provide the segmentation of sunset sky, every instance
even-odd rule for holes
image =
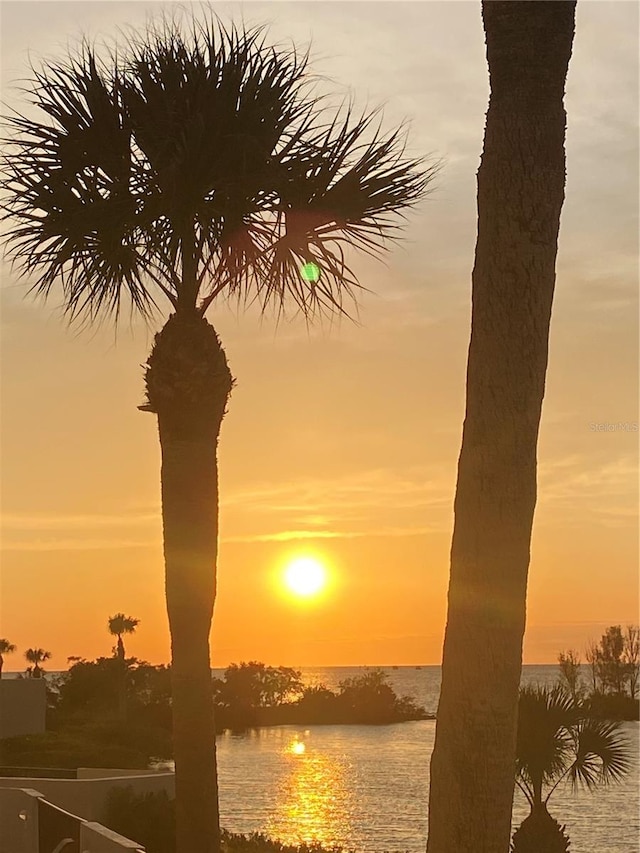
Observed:
[[[461,441],[470,317],[470,282],[476,230],[476,179],[489,94],[479,2],[307,3],[212,4],[224,21],[271,24],[269,41],[312,47],[312,69],[333,79],[337,93],[353,92],[358,106],[385,104],[385,127],[411,119],[409,154],[445,158],[433,194],[412,213],[405,241],[380,264],[364,257],[354,266],[368,292],[360,300],[359,322],[325,322],[308,328],[299,317],[279,321],[219,303],[207,315],[221,336],[236,383],[220,440],[221,530],[218,595],[212,637],[213,666],[251,659],[286,665],[439,664],[445,618],[457,459]],[[576,35],[567,88],[567,195],[562,216],[549,371],[539,447],[539,497],[532,544],[525,663],[554,662],[561,648],[581,649],[611,624],[638,622],[638,432],[618,426],[638,422],[638,3],[578,2]],[[4,266],[1,296],[1,495],[0,634],[19,646],[4,668],[24,669],[24,648],[37,645],[53,652],[48,669],[65,669],[67,656],[110,655],[107,617],[120,610],[141,620],[126,651],[154,663],[169,661],[169,642],[164,595],[156,419],[136,409],[143,401],[143,365],[162,317],[149,329],[140,321],[82,331],[65,327],[55,300],[45,305],[24,299],[26,287]],[[28,57],[58,57],[83,34],[110,37],[170,4],[126,2],[20,2],[1,3],[2,101],[21,104],[14,82],[28,75]],[[289,559],[312,555],[326,565],[330,580],[323,594],[303,602],[283,593],[280,577]]]

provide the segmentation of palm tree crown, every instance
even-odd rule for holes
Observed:
[[[30,648],[25,651],[25,657],[27,661],[33,665],[33,673],[34,677],[40,677],[43,671],[39,664],[51,658],[51,653],[41,648]]]
[[[138,619],[126,616],[122,613],[118,613],[108,619],[108,629],[110,633],[118,638],[117,647],[117,657],[124,661],[125,654],[124,644],[122,638],[122,634],[130,634],[134,633],[136,628],[139,623]]]
[[[12,653],[16,651],[16,646],[8,641],[8,640],[4,638],[0,638],[0,654]]]
[[[629,771],[631,763],[630,747],[622,732],[620,723],[594,719],[582,705],[560,686],[550,687],[522,687],[520,694],[517,739],[517,782],[532,808],[548,800],[559,783],[567,777],[574,786],[581,785],[592,790],[596,785],[618,781]],[[543,801],[543,789],[547,785],[550,789]]]
[[[2,673],[4,660],[3,655],[6,654],[12,653],[16,651],[16,646],[8,641],[6,638],[0,638],[0,677]]]
[[[61,282],[69,317],[119,311],[123,294],[128,294],[133,308],[148,315],[156,304],[157,288],[175,309],[204,313],[219,292],[246,298],[251,290],[262,306],[288,297],[304,312],[338,308],[358,284],[345,259],[345,245],[376,253],[397,233],[392,218],[421,199],[438,165],[419,171],[422,160],[405,160],[403,129],[384,137],[372,128],[378,112],[364,113],[355,121],[351,105],[342,115],[327,116],[320,97],[312,95],[306,56],[265,46],[261,28],[245,32],[210,21],[193,24],[189,39],[167,20],[150,38],[134,37],[127,57],[112,57],[108,68],[86,42],[76,57],[35,72],[33,103],[47,117],[42,122],[16,115],[8,120],[10,129],[2,181],[5,216],[13,219],[8,233],[9,253],[23,272],[36,275],[33,291],[47,295],[55,281]]]

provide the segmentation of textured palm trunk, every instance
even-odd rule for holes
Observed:
[[[428,853],[504,853],[508,850],[515,774],[516,728],[531,534],[536,496],[536,448],[544,389],[560,214],[564,196],[565,171],[563,94],[574,31],[575,2],[484,2],[483,10],[491,88],[482,159],[478,175],[478,232],[473,280],[472,332],[468,360],[466,414],[458,471],[446,634],[443,653],[442,683],[430,780]]]
[[[162,456],[162,503],[167,605],[171,637],[173,743],[176,772],[176,813],[177,853],[219,853],[220,843],[214,712],[210,662],[209,639],[216,589],[218,510],[217,441],[233,379],[214,329],[202,318],[187,312],[173,315],[155,341],[146,376],[149,402],[145,409],[157,412]]]
[[[118,660],[117,678],[118,700],[118,719],[122,725],[126,723],[128,715],[127,688],[128,672],[125,659]]]
[[[125,658],[125,650],[123,641],[121,635],[117,635],[117,647],[116,651],[117,669],[118,710],[118,720],[122,723],[126,723],[127,715],[126,682],[127,680],[127,670]]]

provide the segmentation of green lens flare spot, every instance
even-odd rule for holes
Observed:
[[[315,283],[319,280],[320,276],[320,269],[318,265],[313,262],[307,262],[302,266],[301,270],[301,274],[303,279],[308,282]]]

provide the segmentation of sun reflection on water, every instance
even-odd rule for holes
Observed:
[[[278,800],[280,806],[277,813],[270,818],[266,831],[268,835],[286,844],[296,844],[316,842],[330,846],[350,835],[353,804],[346,778],[351,767],[346,760],[334,758],[318,751],[301,737],[297,736],[284,748],[285,756],[288,760],[288,772],[280,782]]]
[[[306,753],[306,747],[305,743],[300,741],[296,739],[292,742],[288,748],[288,752],[296,755],[300,755]]]

